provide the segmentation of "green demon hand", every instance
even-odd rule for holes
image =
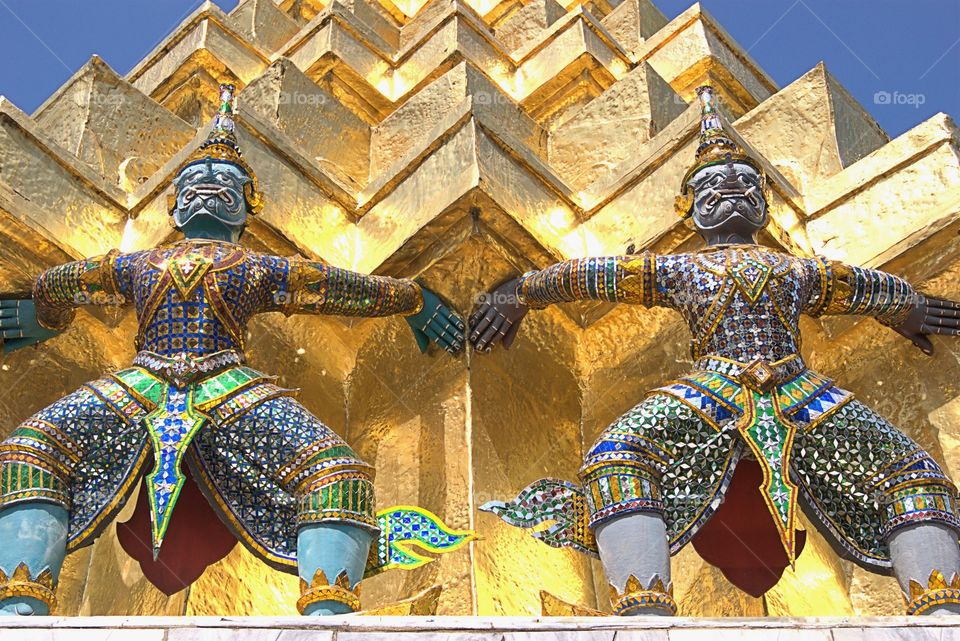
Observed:
[[[42,342],[60,333],[44,328],[37,322],[36,308],[32,299],[2,299],[0,303],[0,337],[4,355],[24,347]]]
[[[462,350],[464,343],[464,323],[458,315],[441,302],[435,294],[422,286],[423,306],[420,312],[414,315],[406,317],[421,353],[425,353],[431,340],[450,353],[457,354]]]

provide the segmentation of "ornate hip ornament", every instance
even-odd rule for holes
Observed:
[[[243,364],[245,359],[241,353],[234,350],[225,350],[202,356],[197,356],[182,352],[171,356],[165,356],[142,349],[133,360],[133,364],[157,374],[181,388],[198,379],[226,368]]]
[[[788,382],[807,368],[800,356],[796,354],[792,354],[782,359],[771,362],[758,358],[748,363],[741,362],[718,356],[704,356],[695,362],[694,369],[698,371],[711,371],[735,379],[754,390],[762,392],[769,391],[773,386]]]

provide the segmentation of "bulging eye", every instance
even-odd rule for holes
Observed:
[[[218,182],[225,184],[231,184],[231,180],[230,176],[225,173],[221,172],[216,174],[216,178]]]

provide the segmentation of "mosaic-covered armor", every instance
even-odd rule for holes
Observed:
[[[591,527],[629,511],[666,510],[672,548],[677,552],[711,516],[739,458],[748,455],[760,462],[764,475],[763,497],[779,530],[789,562],[795,558],[795,515],[801,491],[820,521],[853,558],[884,569],[891,566],[884,539],[894,527],[932,518],[959,528],[952,484],[926,452],[827,378],[808,369],[799,355],[799,315],[863,314],[896,326],[911,311],[915,294],[909,284],[896,276],[818,258],[798,258],[756,245],[708,247],[700,253],[657,256],[651,254],[570,260],[522,278],[517,294],[532,307],[583,299],[669,307],[681,312],[691,331],[694,372],[662,387],[608,429],[588,453],[581,474]],[[884,457],[869,465],[848,460],[848,448],[832,444],[836,436],[846,434],[858,447],[884,446]],[[861,504],[877,488],[883,493],[881,501]],[[843,477],[827,474],[835,465],[846,469]],[[676,497],[678,488],[689,488],[689,497]],[[835,523],[837,511],[848,517]]]
[[[146,576],[169,595],[188,585],[211,563],[225,556],[237,538],[268,565],[302,576],[300,611],[310,614],[359,610],[356,586],[364,574],[396,567],[414,567],[427,561],[396,545],[404,540],[436,552],[453,550],[472,539],[472,533],[448,529],[437,517],[417,507],[376,510],[372,467],[296,399],[297,391],[278,386],[273,378],[246,365],[244,352],[248,321],[259,313],[407,316],[419,343],[428,339],[455,353],[462,338],[462,322],[431,293],[410,280],[360,274],[309,260],[260,254],[237,244],[248,214],[256,214],[262,201],[252,171],[242,159],[233,136],[232,87],[224,86],[224,104],[209,138],[178,172],[171,216],[186,239],[137,253],[116,252],[55,267],[37,277],[31,301],[3,301],[0,317],[4,340],[25,341],[37,323],[51,333],[66,328],[80,305],[131,305],[137,316],[136,356],[131,367],[104,375],[28,418],[0,447],[0,613],[49,612],[63,553],[90,544],[112,520],[143,476],[140,503],[131,520],[118,526],[119,542],[140,562]],[[33,530],[60,534],[38,544],[20,534]]]
[[[70,547],[79,547],[98,535],[110,503],[122,504],[123,492],[150,457],[155,469],[147,478],[153,526],[152,547],[159,550],[184,478],[180,471],[191,443],[207,422],[214,429],[230,425],[231,430],[208,429],[197,442],[192,466],[209,493],[265,557],[276,565],[294,559],[291,527],[307,521],[332,518],[375,530],[372,471],[334,434],[294,400],[295,391],[276,386],[270,377],[244,365],[243,353],[247,322],[254,314],[272,311],[370,316],[417,312],[423,301],[419,287],[411,281],[364,275],[307,261],[258,254],[235,244],[194,239],[132,254],[116,254],[57,266],[37,278],[33,297],[40,322],[55,330],[66,326],[80,301],[134,305],[139,327],[134,366],[92,382],[25,422],[0,457],[11,480],[0,479],[0,506],[37,496],[71,507],[70,497],[90,493],[71,509]],[[272,461],[256,473],[297,499],[294,518],[270,518],[252,516],[264,508],[261,500],[277,492],[250,493],[231,478],[235,465],[221,453],[228,448],[251,460]],[[85,462],[91,439],[102,448],[105,433],[116,434],[119,457],[110,447],[96,470],[100,483],[72,484],[76,463]],[[70,444],[79,456],[53,465],[36,455],[37,451],[63,452]],[[105,421],[85,439],[76,432],[86,429],[74,419],[96,413]],[[337,492],[328,492],[331,480],[336,478]]]
[[[925,333],[957,334],[958,304],[921,296],[900,277],[818,257],[802,258],[755,244],[753,235],[767,223],[762,170],[722,131],[709,88],[704,88],[701,142],[696,163],[684,180],[684,192],[678,202],[682,215],[691,217],[708,246],[698,252],[670,255],[643,254],[568,260],[506,284],[491,300],[517,303],[483,306],[473,317],[471,339],[481,352],[513,335],[527,309],[586,299],[672,308],[683,316],[691,333],[692,372],[649,392],[645,399],[609,426],[586,453],[578,484],[548,478],[532,483],[512,502],[491,502],[482,507],[514,525],[528,528],[552,519],[554,525],[534,535],[552,546],[568,546],[601,557],[611,583],[613,608],[618,614],[675,613],[669,582],[669,556],[692,541],[703,558],[719,566],[734,583],[757,597],[771,587],[803,547],[804,533],[795,526],[800,505],[841,554],[876,572],[898,574],[911,612],[960,611],[960,590],[943,580],[959,570],[957,490],[928,452],[827,377],[808,369],[800,355],[800,315],[848,314],[870,316],[912,338],[921,349],[931,349]]]

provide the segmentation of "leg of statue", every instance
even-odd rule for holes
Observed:
[[[690,407],[673,396],[653,394],[627,412],[607,427],[587,453],[580,475],[589,515],[589,525],[593,531],[608,580],[615,591],[613,610],[618,615],[651,614],[672,615],[676,613],[670,574],[670,540],[676,533],[692,529],[708,510],[730,455],[735,430],[717,430]],[[677,496],[690,496],[695,498],[676,500]]]
[[[297,549],[298,572],[302,580],[309,584],[317,575],[318,571],[322,571],[326,577],[338,577],[345,571],[349,587],[359,583],[363,577],[373,537],[370,531],[356,527],[338,523],[307,525],[298,532]],[[354,611],[349,605],[339,600],[318,600],[304,606],[303,615],[310,616],[345,614]]]
[[[497,515],[511,525],[529,529],[550,520],[554,524],[533,536],[555,547],[570,546],[581,551],[598,551],[611,588],[613,610],[616,615],[656,614],[669,616],[677,613],[671,581],[670,556],[689,541],[714,512],[739,454],[738,433],[729,420],[717,426],[716,419],[732,419],[730,413],[724,418],[720,411],[703,412],[674,396],[657,391],[608,425],[589,449],[579,473],[581,487],[551,478],[534,481],[510,502],[492,501],[479,508]]]
[[[47,614],[55,610],[54,590],[57,582],[72,524],[84,524],[74,542],[79,544],[96,537],[109,520],[100,516],[119,505],[128,479],[137,472],[136,462],[145,450],[145,436],[138,426],[125,421],[91,389],[110,382],[102,379],[90,383],[41,410],[21,424],[2,444],[0,451],[0,614]]]
[[[48,615],[53,597],[53,586],[56,582],[66,553],[68,514],[66,509],[61,506],[37,502],[26,502],[3,508],[0,513],[0,570],[4,575],[0,580],[0,616],[31,615]]]
[[[640,580],[641,586],[649,587],[660,581],[665,585],[670,585],[670,555],[665,524],[661,514],[637,511],[601,524],[594,530],[601,559],[608,582],[621,594],[628,593],[627,584],[631,576]],[[631,615],[668,615],[672,613],[657,605],[646,605],[633,608],[623,614]]]
[[[363,462],[341,438],[291,396],[279,396],[268,399],[246,411],[235,423],[236,429],[217,432],[221,441],[216,447],[233,449],[275,483],[277,488],[294,500],[297,529],[297,563],[301,584],[301,596],[296,606],[303,615],[343,614],[360,610],[357,586],[363,577],[370,549],[377,532],[371,467]],[[197,445],[207,448],[200,438]]]
[[[809,514],[835,542],[841,555],[859,560],[863,565],[883,571],[891,565],[905,595],[908,615],[960,613],[960,581],[953,583],[954,574],[960,571],[960,548],[957,541],[960,528],[954,487],[936,461],[914,441],[873,410],[856,400],[852,399],[811,429],[797,430],[790,464],[808,502]]]
[[[956,530],[949,527],[934,523],[923,523],[900,528],[891,534],[888,541],[895,574],[905,594],[911,594],[911,580],[924,589],[934,588],[931,576],[934,572],[940,572],[948,583],[954,575],[960,575],[960,547]],[[960,615],[960,603],[948,602],[924,610],[919,613],[927,615]],[[959,590],[944,585],[941,589],[956,592]]]

